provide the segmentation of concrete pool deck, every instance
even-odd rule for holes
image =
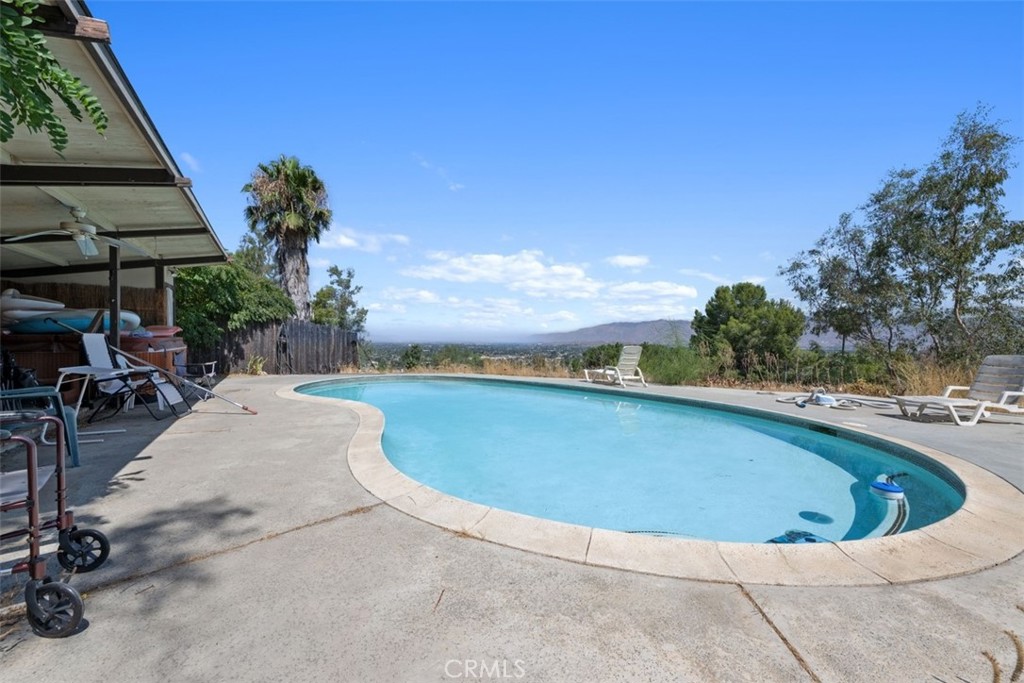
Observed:
[[[104,681],[235,680],[443,681],[453,679],[759,681],[993,680],[985,650],[1009,673],[1017,658],[1008,630],[1024,636],[1024,557],[1017,555],[988,568],[949,578],[897,583],[884,575],[870,586],[789,586],[747,581],[740,575],[723,583],[674,578],[569,561],[479,540],[465,530],[450,531],[409,516],[366,491],[348,470],[349,453],[361,447],[358,415],[335,404],[292,400],[277,394],[313,377],[238,377],[218,384],[218,393],[258,409],[256,417],[213,399],[179,420],[156,422],[139,409],[119,420],[129,431],[83,447],[82,467],[70,470],[70,499],[80,526],[100,529],[112,539],[111,559],[98,571],[71,578],[85,596],[87,627],[69,638],[53,641],[34,637],[20,619],[0,641],[0,665],[7,679]],[[642,391],[752,406],[832,423],[855,422],[876,433],[911,441],[967,461],[1019,488],[1024,487],[1024,421],[1009,421],[962,428],[946,422],[912,423],[891,407],[842,411],[777,403],[778,396],[746,391],[688,387],[653,387]],[[970,548],[948,544],[935,550],[935,563],[962,552],[975,557],[992,538],[1020,538],[1024,509],[1014,502]],[[765,560],[786,574],[806,571]],[[897,565],[904,552],[890,553]]]

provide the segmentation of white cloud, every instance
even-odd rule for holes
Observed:
[[[522,306],[518,300],[510,298],[494,297],[486,297],[480,300],[472,299],[464,299],[452,296],[444,300],[445,307],[456,310],[470,311],[476,314],[489,316],[526,315],[533,315],[533,308]]]
[[[777,260],[773,252],[769,251],[764,251],[760,253],[759,252],[758,256],[761,260],[769,262],[774,262]]]
[[[429,314],[431,324],[452,328],[472,326],[497,329],[505,327],[511,322],[520,322],[525,319],[552,320],[574,319],[573,314],[566,312],[537,316],[532,307],[522,305],[518,299],[503,297],[463,298],[456,296],[442,297],[431,291],[419,288],[385,288],[380,295],[384,301],[367,305],[368,310],[406,314],[410,308],[423,314],[423,306],[433,306]]]
[[[320,246],[327,248],[334,248],[351,249],[371,253],[379,253],[386,244],[408,245],[410,241],[407,236],[400,234],[374,233],[364,233],[348,227],[332,227],[320,242]]]
[[[465,185],[454,181],[449,176],[447,172],[444,168],[437,166],[424,158],[420,154],[413,153],[412,155],[419,166],[427,170],[436,173],[445,183],[450,191],[457,192],[465,189]]]
[[[662,300],[653,302],[626,304],[614,303],[606,306],[602,306],[598,312],[604,318],[625,321],[637,321],[659,319],[679,319],[685,317],[692,317],[693,306],[683,306],[680,302],[671,302]]]
[[[408,311],[403,304],[395,304],[375,302],[366,303],[367,310],[373,312],[404,314]]]
[[[451,296],[444,299],[442,303],[445,311],[454,318],[448,322],[460,326],[485,327],[494,329],[505,328],[510,321],[520,321],[526,318],[534,318],[534,311],[531,307],[523,306],[517,299],[497,297],[486,297],[479,300],[462,298]]]
[[[470,254],[458,255],[447,252],[432,252],[425,255],[433,263],[402,270],[401,275],[429,280],[441,280],[463,283],[487,282],[504,285],[507,289],[535,297],[580,298],[594,298],[603,286],[587,276],[583,267],[573,264],[556,264],[539,250],[524,250],[514,254]]]
[[[604,260],[612,266],[622,268],[641,268],[649,265],[649,257],[641,255],[615,255]]]
[[[328,234],[324,240],[319,243],[326,248],[346,248],[355,249],[359,247],[359,242],[352,236],[340,232],[336,234]]]
[[[662,299],[696,298],[698,292],[694,287],[663,281],[653,282],[632,282],[617,284],[607,288],[607,294],[610,298],[639,300]]]
[[[444,325],[452,328],[509,329],[526,326],[545,328],[577,324],[586,317],[572,306],[574,301],[589,300],[595,312],[605,319],[639,320],[659,318],[678,319],[691,316],[698,293],[696,288],[688,284],[663,280],[649,281],[602,282],[589,277],[586,265],[557,262],[539,250],[523,250],[508,254],[492,253],[484,254],[438,251],[426,253],[424,262],[401,270],[400,275],[436,283],[430,287],[388,288],[381,293],[380,300],[387,303],[408,305],[411,312],[435,325]],[[495,285],[516,296],[485,296],[487,285]],[[537,299],[556,302],[557,309],[535,308],[531,301]],[[445,295],[441,282],[467,286]]]
[[[394,301],[405,301],[422,304],[425,303],[440,303],[441,299],[437,294],[428,290],[409,288],[396,288],[391,287],[384,289],[380,294],[383,299]]]
[[[739,282],[750,282],[756,284],[763,284],[768,278],[764,276],[752,275],[745,275],[738,279],[729,278],[722,276],[694,269],[680,269],[678,272],[684,275],[695,277],[699,277],[718,285],[730,286]]]
[[[728,278],[714,274],[694,269],[680,269],[678,273],[693,277],[699,277],[719,285],[732,285],[732,280]]]
[[[200,172],[202,171],[200,163],[193,155],[188,152],[182,152],[179,156],[191,172]]]
[[[564,310],[539,316],[538,317],[543,323],[560,322],[574,322],[579,320],[579,316],[575,312]]]
[[[646,320],[666,318],[683,318],[692,312],[693,305],[685,302],[698,296],[697,290],[692,286],[664,281],[630,282],[613,285],[607,288],[599,310],[601,316],[621,320]]]
[[[332,265],[332,263],[328,258],[309,258],[308,261],[310,267],[315,268],[326,268]]]

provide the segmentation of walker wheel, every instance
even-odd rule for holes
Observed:
[[[109,555],[110,549],[110,543],[104,534],[96,530],[90,529],[73,530],[68,534],[69,548],[61,546],[56,553],[58,562],[64,569],[78,573],[85,573],[95,570],[105,562]]]
[[[75,631],[84,616],[84,603],[76,589],[62,582],[53,582],[39,585],[36,590],[36,601],[44,616],[38,619],[29,608],[27,618],[34,632],[41,637],[52,638],[64,637]]]

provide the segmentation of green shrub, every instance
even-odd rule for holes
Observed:
[[[644,343],[639,366],[645,377],[650,382],[672,385],[698,383],[716,372],[719,366],[716,360],[706,358],[688,346],[680,345],[664,345]],[[624,344],[615,343],[590,347],[584,351],[581,359],[570,360],[570,368],[577,372],[583,368],[598,368],[617,365]]]
[[[295,309],[290,299],[271,281],[256,275],[232,262],[224,265],[190,267],[180,269],[175,279],[175,321],[184,328],[183,337],[190,348],[213,350],[226,332],[238,330],[252,324],[286,320],[295,314]]]
[[[265,374],[263,369],[265,365],[266,359],[262,356],[257,355],[249,358],[246,364],[246,374],[253,375],[261,375]]]
[[[466,347],[454,344],[449,344],[444,346],[435,353],[431,360],[433,365],[439,368],[446,368],[458,366],[467,366],[476,369],[483,369],[483,361],[479,354],[472,351]]]
[[[600,368],[616,365],[621,354],[623,346],[620,342],[612,344],[605,344],[591,347],[584,350],[581,361],[582,368]]]
[[[710,372],[709,362],[688,346],[669,346],[653,344],[644,344],[640,362],[640,368],[648,381],[668,385],[693,384],[701,382]]]
[[[412,344],[404,351],[399,360],[399,365],[407,370],[411,370],[419,366],[423,365],[424,360],[422,347],[418,344]]]

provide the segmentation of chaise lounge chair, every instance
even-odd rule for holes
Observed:
[[[177,406],[183,406],[185,414],[190,411],[190,407],[175,385],[168,381],[157,368],[150,366],[136,366],[129,363],[128,359],[107,344],[105,335],[98,333],[81,333],[84,352],[91,370],[109,370],[109,373],[95,375],[96,385],[102,393],[106,394],[103,401],[94,409],[89,421],[96,417],[103,405],[112,400],[121,400],[124,410],[129,410],[135,403],[137,397],[155,419],[160,419],[140,395],[140,390],[147,386],[155,393],[159,410],[169,409],[175,416],[179,415]]]
[[[638,365],[642,351],[642,347],[638,345],[628,345],[623,347],[617,365],[598,369],[584,369],[585,377],[588,382],[600,381],[625,386],[625,381],[637,381],[646,387],[647,383]]]
[[[1024,405],[1020,402],[1024,394],[1024,355],[993,355],[985,358],[970,386],[947,386],[941,396],[892,396],[905,417],[919,418],[929,409],[945,411],[958,426],[973,426],[983,417],[988,417],[990,408],[995,408],[1011,413],[1024,413]],[[966,397],[950,396],[955,391],[966,391]]]

